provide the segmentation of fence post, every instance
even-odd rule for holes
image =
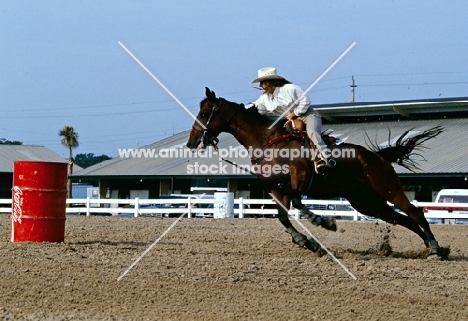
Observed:
[[[353,220],[356,221],[358,220],[358,211],[356,210],[354,210],[354,216]]]
[[[135,199],[135,208],[134,217],[138,217],[139,215],[139,199],[137,196]]]
[[[87,197],[86,204],[86,216],[90,216],[90,197]]]
[[[187,216],[188,218],[192,218],[192,215],[191,211],[192,207],[191,201],[191,197],[188,197],[187,204],[188,211]]]
[[[244,218],[244,208],[243,197],[240,197],[239,200],[239,218]]]

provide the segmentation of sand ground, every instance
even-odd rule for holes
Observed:
[[[425,249],[421,240],[414,234],[401,227],[383,223],[338,221],[339,232],[330,232],[304,222],[305,226],[328,248],[357,279],[353,279],[341,266],[328,255],[320,256],[291,243],[290,237],[276,219],[183,219],[143,256],[146,251],[176,219],[67,216],[64,243],[10,243],[10,216],[3,213],[0,217],[0,318],[6,320],[468,320],[468,225],[432,225],[433,231],[442,246],[449,246],[451,251],[448,261],[428,260],[424,258]],[[384,240],[388,240],[392,251],[378,251]],[[138,258],[142,258],[129,270]]]

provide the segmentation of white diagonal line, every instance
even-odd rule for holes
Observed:
[[[302,224],[299,219],[295,218],[296,222],[306,231],[307,231],[312,238],[333,258],[354,280],[357,280],[357,278],[342,264],[340,260],[335,257],[315,236]],[[285,213],[289,213],[289,210],[271,193],[269,193],[270,195],[275,201],[278,204],[287,212]]]
[[[186,210],[186,211],[179,216],[177,220],[172,223],[161,235],[158,239],[157,239],[139,256],[127,269],[127,270],[122,273],[117,280],[118,281],[119,281],[137,264],[154,246],[172,229],[185,215],[188,211],[189,209]],[[193,204],[193,205],[197,204],[197,201],[201,199],[206,193],[204,193],[198,197]]]
[[[205,125],[198,120],[185,106],[164,84],[148,69],[140,61],[124,44],[119,41],[118,42],[118,43],[135,61],[153,78],[170,96],[188,113],[194,120],[198,122],[203,129],[206,129]]]
[[[354,43],[349,46],[323,73],[319,76],[315,82],[311,84],[303,94],[299,96],[289,108],[281,115],[277,118],[277,120],[267,129],[270,129],[281,119],[297,104],[300,99],[304,96],[322,79],[339,61],[353,48],[356,43],[355,41]]]

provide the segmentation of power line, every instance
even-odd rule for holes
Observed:
[[[399,84],[395,83],[391,84],[369,84],[359,85],[362,87],[380,87],[387,86],[385,87],[402,86],[420,86],[439,85],[447,85],[464,84],[468,84],[468,82],[444,82],[430,83],[424,82],[426,83],[409,83]]]

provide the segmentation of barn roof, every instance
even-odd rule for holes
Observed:
[[[5,173],[13,173],[15,161],[37,161],[50,162],[67,163],[67,160],[50,150],[45,147],[41,146],[19,145],[0,145],[0,172]],[[75,170],[81,170],[82,168],[78,166],[75,166]]]
[[[447,98],[435,99],[415,100],[355,103],[335,104],[318,105],[314,106],[320,113],[325,120],[332,123],[355,122],[382,120],[388,121],[393,120],[418,119],[442,119],[448,117],[460,116],[462,114],[466,115],[468,111],[468,97],[459,97],[457,98]]]

